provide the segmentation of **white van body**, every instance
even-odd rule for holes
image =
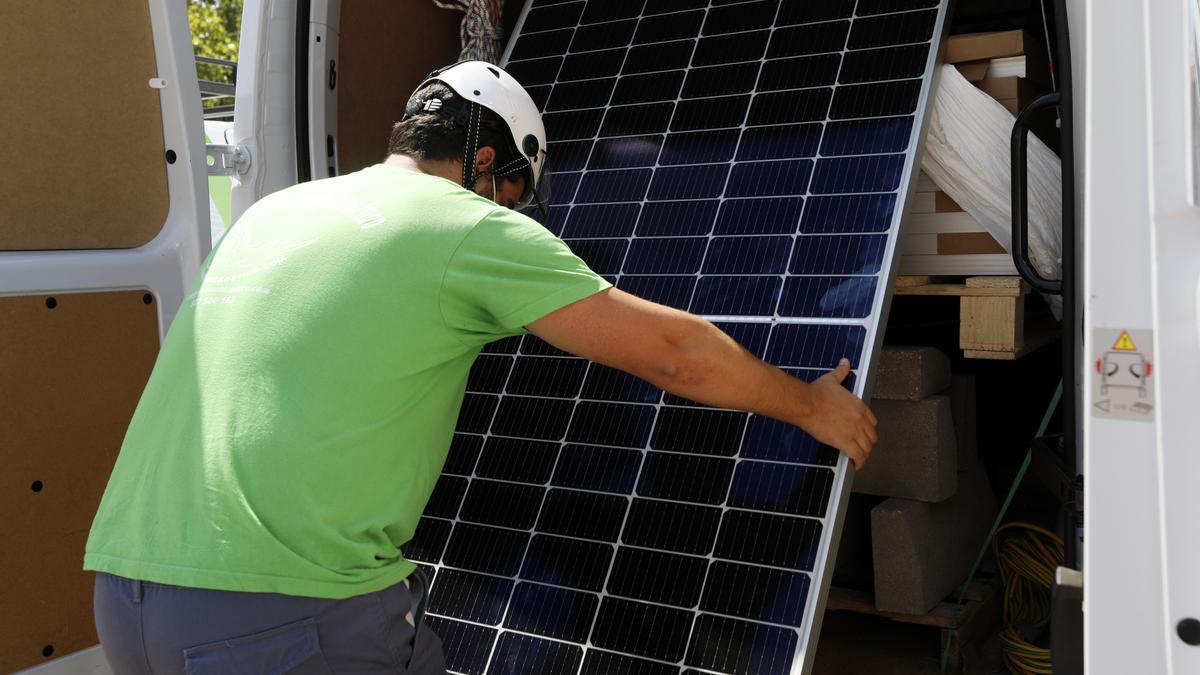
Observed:
[[[1200,544],[1194,519],[1200,512],[1200,416],[1195,412],[1200,399],[1200,185],[1197,155],[1200,100],[1196,36],[1200,33],[1197,0],[1130,0],[1116,3],[1067,0],[1074,69],[1077,209],[1082,232],[1084,354],[1077,364],[1087,533],[1082,542],[1085,589],[1085,657],[1087,672],[1099,675],[1200,673],[1200,648],[1188,646],[1175,633],[1183,618],[1200,616]],[[251,157],[247,172],[230,178],[232,220],[258,199],[294,183],[338,174],[338,63],[341,29],[341,0],[245,0],[233,127],[209,127],[211,142],[244,147]],[[163,132],[179,159],[166,167],[171,205],[160,235],[134,250],[0,252],[0,297],[148,288],[158,299],[160,336],[164,334],[191,278],[220,230],[210,227],[202,120],[184,3],[149,0],[162,98]],[[1155,414],[1147,421],[1115,420],[1095,413],[1091,379],[1098,336],[1118,328],[1152,334]],[[25,672],[47,675],[108,674],[99,646],[55,659]]]

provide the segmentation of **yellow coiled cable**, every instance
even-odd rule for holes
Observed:
[[[1048,625],[1051,614],[1051,592],[1057,568],[1063,564],[1064,546],[1062,539],[1048,530],[1026,522],[1009,522],[998,528],[992,540],[993,553],[1000,571],[1004,593],[1003,600],[1004,628],[1000,636],[1006,666],[1016,675],[1052,675],[1051,649],[1029,643],[1016,626],[1022,623],[1036,628]]]

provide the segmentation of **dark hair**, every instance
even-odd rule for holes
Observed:
[[[388,148],[389,154],[402,154],[425,160],[461,160],[465,149],[467,128],[451,118],[434,112],[419,111],[402,119],[392,127]],[[491,146],[496,152],[495,167],[501,167],[519,157],[507,124],[493,111],[481,107],[481,118],[478,147]],[[441,99],[443,104],[453,106],[461,100],[450,88],[438,82],[434,82],[414,93],[412,99],[422,103],[433,98]]]

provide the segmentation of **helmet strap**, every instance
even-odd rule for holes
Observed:
[[[475,180],[477,176],[474,169],[475,161],[479,148],[479,135],[481,120],[481,106],[474,102],[470,102],[465,145],[462,164],[463,168],[462,184],[464,188],[474,191]]]

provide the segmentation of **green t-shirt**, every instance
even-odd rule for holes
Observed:
[[[181,586],[345,599],[402,581],[415,567],[398,550],[410,538],[442,468],[460,408],[469,369],[484,343],[524,332],[524,325],[610,286],[539,223],[437,177],[380,165],[346,176],[296,186],[267,197],[248,210],[207,259],[173,323],[127,433],[87,542],[84,569]]]

